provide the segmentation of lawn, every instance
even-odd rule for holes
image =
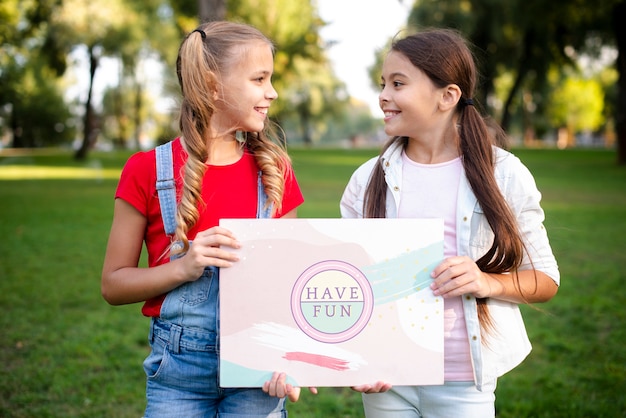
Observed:
[[[148,320],[141,316],[139,304],[112,308],[100,297],[100,270],[112,215],[113,195],[121,166],[129,153],[93,153],[86,163],[76,163],[66,151],[9,155],[0,153],[0,260],[0,330],[0,417],[140,417],[143,411],[145,379],[141,364],[147,353]],[[515,151],[533,172],[544,199],[546,223],[562,274],[562,285],[558,295],[548,304],[522,307],[534,350],[522,365],[499,380],[496,405],[499,417],[626,417],[626,289],[626,220],[626,168],[615,166],[615,152],[600,150],[520,150]],[[315,149],[290,149],[306,201],[298,213],[302,217],[339,217],[338,201],[351,172],[377,151],[371,150]],[[321,388],[318,397],[304,392],[300,401],[289,407],[291,417],[362,417],[359,395],[347,389]]]

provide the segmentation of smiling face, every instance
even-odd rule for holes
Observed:
[[[233,54],[234,58],[230,64],[223,70],[221,80],[221,88],[216,94],[217,110],[212,120],[212,126],[218,134],[240,130],[250,132],[258,132],[263,129],[271,102],[277,98],[277,93],[271,84],[271,77],[273,73],[273,56],[271,46],[264,41],[253,41],[237,47]]]
[[[396,51],[391,51],[385,59],[382,70],[382,89],[379,96],[379,104],[384,113],[385,133],[391,136],[397,136],[416,137],[425,135],[439,128],[438,106],[444,90],[437,87],[425,73],[411,63],[405,55]]]

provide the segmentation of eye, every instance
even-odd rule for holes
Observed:
[[[399,81],[394,81],[393,84],[394,87],[399,87],[403,85],[403,83]]]
[[[380,83],[379,85],[381,90],[384,90],[385,86],[386,86],[385,83]]]

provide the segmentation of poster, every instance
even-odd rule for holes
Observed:
[[[237,250],[240,260],[231,267],[220,269],[220,383],[222,387],[261,387],[275,371],[285,372],[293,385],[307,387],[354,386],[382,381],[396,385],[431,385],[443,383],[443,298],[432,295],[430,272],[443,260],[443,219],[223,219],[220,225],[231,230],[243,246]]]

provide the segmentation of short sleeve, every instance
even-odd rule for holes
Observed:
[[[150,198],[155,192],[156,169],[155,162],[155,154],[153,150],[148,152],[139,152],[132,155],[127,161],[121,173],[115,196],[117,198],[123,199],[134,207],[145,216],[148,216],[148,209]]]
[[[276,217],[280,217],[298,207],[304,202],[304,198],[293,169],[290,164],[289,167],[285,174],[285,186],[282,203],[282,208],[276,215]]]

